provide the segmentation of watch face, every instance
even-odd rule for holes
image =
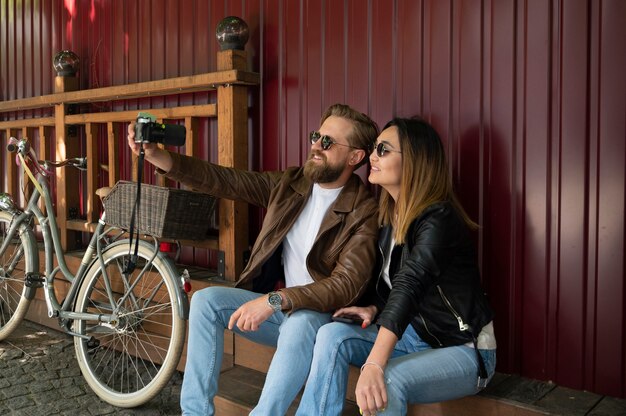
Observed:
[[[269,296],[269,302],[274,305],[281,302],[281,296],[275,293]]]
[[[276,293],[270,293],[268,299],[268,303],[274,308],[280,308],[282,302],[282,298],[280,294]]]

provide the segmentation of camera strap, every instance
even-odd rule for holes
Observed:
[[[130,225],[129,254],[129,259],[123,272],[125,274],[130,274],[136,268],[138,256],[139,236],[139,230],[137,230],[135,237],[135,220],[139,210],[141,197],[141,188],[143,169],[143,165],[145,153],[143,143],[141,143],[138,159],[137,168],[137,191],[134,205],[131,214]],[[133,244],[133,237],[135,240],[134,253],[131,255]]]

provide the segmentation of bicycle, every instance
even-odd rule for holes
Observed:
[[[158,250],[159,241],[154,236],[151,243],[142,239],[133,243],[127,238],[121,238],[125,231],[106,225],[106,212],[102,214],[76,273],[70,272],[64,256],[47,179],[52,173],[49,169],[67,166],[86,169],[86,158],[68,159],[60,162],[38,161],[27,139],[11,139],[7,149],[16,155],[25,173],[35,185],[25,209],[18,208],[10,195],[0,192],[0,341],[6,338],[22,321],[37,289],[42,288],[49,318],[57,318],[62,329],[73,337],[76,355],[82,374],[93,391],[103,400],[118,407],[136,407],[154,398],[170,379],[180,359],[185,339],[185,322],[188,317],[189,306],[185,288],[188,276],[186,269],[181,276],[170,257]],[[70,284],[66,297],[59,301],[54,290],[54,281],[60,273]],[[35,218],[40,228],[44,247],[45,273],[40,274],[39,253],[35,231]],[[126,265],[137,243],[136,267],[133,271],[126,270]],[[44,202],[45,212],[39,207],[40,199]],[[52,267],[55,255],[58,266]]]

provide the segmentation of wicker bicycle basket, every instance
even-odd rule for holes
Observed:
[[[141,193],[140,208],[135,219],[135,229],[140,233],[162,238],[177,239],[198,240],[206,238],[211,221],[211,215],[215,207],[216,199],[206,194],[178,189],[142,184]],[[119,181],[103,201],[106,212],[106,223],[129,231],[132,210],[135,202],[137,191],[137,186],[136,182]]]

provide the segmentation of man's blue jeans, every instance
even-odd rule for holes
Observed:
[[[217,391],[219,375],[223,356],[224,331],[233,312],[245,303],[264,295],[242,289],[221,287],[210,287],[197,292],[192,297],[190,313],[187,358],[181,394],[181,406],[183,415],[215,415],[213,399]],[[277,347],[268,372],[260,400],[250,415],[283,415],[302,387],[309,372],[316,334],[319,328],[330,321],[330,314],[304,310],[300,310],[288,315],[276,311],[257,331],[242,333],[235,327],[234,331],[256,343]]]
[[[388,404],[384,412],[379,412],[378,415],[403,415],[407,413],[407,403],[422,403],[437,402],[471,395],[478,392],[477,381],[478,366],[476,352],[472,347],[460,346],[434,349],[419,338],[412,326],[409,326],[398,342],[385,370]],[[363,330],[360,326],[341,323],[331,323],[320,328],[316,339],[311,370],[297,414],[299,416],[316,416],[341,415],[346,393],[349,369],[350,364],[361,366],[368,357],[378,332],[375,324]],[[495,371],[495,350],[480,350],[490,379]]]

